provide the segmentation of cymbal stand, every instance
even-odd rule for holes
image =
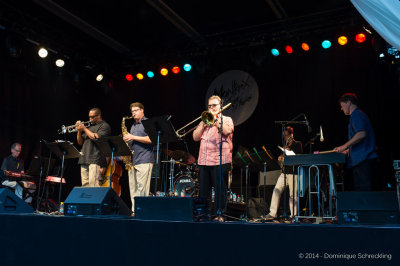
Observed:
[[[171,158],[170,160],[170,164],[169,179],[170,183],[169,186],[169,190],[168,195],[170,196],[174,196],[174,170],[175,160]]]

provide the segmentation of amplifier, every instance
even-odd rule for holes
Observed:
[[[193,221],[193,197],[135,197],[135,219],[152,220],[157,220],[180,221]]]
[[[64,215],[68,216],[85,215],[130,215],[131,213],[130,209],[126,205],[118,196],[112,188],[106,187],[75,187],[68,196],[64,203]]]
[[[337,192],[337,206],[338,224],[395,224],[399,223],[399,211],[398,200],[396,192]]]

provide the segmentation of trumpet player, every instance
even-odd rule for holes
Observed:
[[[211,125],[207,125],[204,121],[201,121],[193,133],[193,137],[194,141],[200,141],[200,147],[198,159],[199,171],[200,198],[208,202],[210,198],[210,191],[213,186],[215,190],[215,204],[212,215],[216,215],[216,220],[223,222],[224,220],[222,213],[226,208],[226,200],[228,176],[232,160],[232,153],[233,145],[232,141],[233,137],[234,126],[232,118],[226,116],[222,116],[221,110],[222,106],[221,97],[214,95],[208,99],[208,111],[212,113],[214,117],[214,121]],[[221,119],[222,123],[222,162],[220,162],[220,139]],[[222,177],[220,177],[220,163],[222,168]]]
[[[95,187],[99,187],[105,180],[101,180],[101,172],[102,168],[106,167],[106,158],[96,145],[93,140],[97,138],[109,136],[111,133],[111,128],[109,124],[102,119],[102,114],[100,108],[92,108],[89,112],[90,127],[86,127],[85,124],[80,121],[76,121],[77,137],[77,141],[79,145],[83,145],[81,150],[82,154],[78,162],[81,166],[81,180],[82,186]]]

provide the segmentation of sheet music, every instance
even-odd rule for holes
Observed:
[[[281,150],[281,151],[285,153],[286,157],[287,156],[297,155],[292,151],[287,149],[284,149],[280,146],[277,147]]]

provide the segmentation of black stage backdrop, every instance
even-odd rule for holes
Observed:
[[[399,78],[398,67],[390,62],[381,62],[374,48],[371,35],[364,44],[356,44],[354,41],[343,47],[333,44],[332,48],[324,51],[317,42],[308,53],[296,50],[294,54],[275,57],[270,56],[269,50],[265,47],[265,55],[260,55],[254,61],[255,53],[249,47],[210,53],[199,60],[192,60],[193,70],[187,73],[170,74],[166,77],[157,76],[152,79],[136,80],[129,82],[124,79],[125,72],[118,77],[108,78],[99,83],[95,81],[95,72],[77,59],[68,61],[63,69],[57,69],[51,56],[41,60],[36,54],[36,48],[26,42],[17,57],[11,57],[3,46],[5,42],[2,35],[2,44],[0,66],[1,112],[0,157],[8,156],[11,143],[18,141],[24,145],[22,155],[28,166],[32,157],[40,153],[40,140],[44,139],[50,141],[64,137],[56,134],[61,125],[72,125],[77,120],[87,120],[89,108],[98,107],[103,110],[103,117],[112,127],[113,136],[121,133],[121,118],[130,114],[129,104],[138,100],[144,104],[146,116],[151,117],[165,114],[172,115],[172,121],[177,129],[197,117],[205,110],[206,92],[212,81],[220,74],[228,70],[243,70],[253,76],[259,86],[259,101],[254,113],[247,121],[235,128],[234,139],[234,153],[240,145],[250,148],[264,145],[277,155],[281,131],[281,127],[273,122],[277,120],[289,120],[300,113],[306,113],[313,129],[310,135],[304,125],[295,126],[295,138],[306,143],[323,125],[325,142],[316,141],[315,150],[329,150],[347,141],[347,125],[348,119],[339,108],[338,99],[344,92],[356,92],[360,99],[360,106],[370,118],[374,126],[382,165],[380,174],[386,188],[388,183],[394,184],[392,160],[400,158],[397,128],[398,120]],[[69,177],[71,186],[80,184],[79,170],[75,168]],[[197,157],[198,145],[188,135],[187,140],[190,153]],[[169,149],[184,149],[183,144],[173,144]],[[66,138],[76,143],[74,135],[70,134]],[[66,162],[72,168],[76,161]],[[131,122],[127,122],[128,130]]]

